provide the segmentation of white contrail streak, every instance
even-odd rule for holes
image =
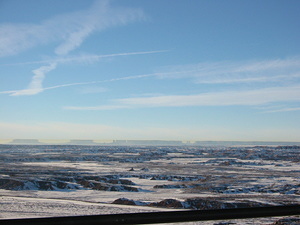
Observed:
[[[136,52],[118,53],[102,55],[85,55],[70,57],[61,57],[54,59],[44,60],[25,62],[16,63],[6,64],[0,64],[0,66],[8,66],[27,65],[35,64],[52,63],[62,63],[81,62],[87,62],[92,61],[99,60],[103,58],[115,57],[122,56],[138,55],[149,54],[153,54],[158,53],[167,52],[170,50],[157,50],[153,51],[146,51]]]
[[[156,76],[156,74],[144,74],[146,75],[141,75],[131,76],[116,78],[106,80],[98,81],[83,82],[73,83],[65,84],[49,87],[44,88],[44,90],[54,89],[59,88],[71,86],[84,85],[100,83],[103,83],[112,82],[124,80],[137,79],[141,78],[148,77]]]
[[[44,87],[46,88],[39,89],[39,92],[46,90],[48,90],[60,88],[72,86],[83,85],[94,84],[99,83],[103,83],[119,81],[124,80],[138,79],[148,77],[158,76],[157,75],[156,73],[152,73],[154,74],[150,74],[131,76],[123,77],[110,79],[98,81],[82,82],[72,83],[59,85],[48,87]],[[1,91],[0,94],[11,94],[12,96],[21,95],[18,93],[21,93],[29,90],[27,89],[23,90],[17,90],[5,91]]]
[[[113,82],[125,80],[139,79],[149,77],[158,77],[166,74],[170,74],[167,72],[165,73],[153,73],[149,74],[135,75],[123,77],[115,78],[104,80],[95,81],[81,82],[65,84],[58,85],[49,87],[44,87],[46,88],[39,89],[39,93],[40,92],[47,90],[55,89],[60,88],[73,86],[84,85],[92,84],[103,83]],[[13,96],[18,95],[15,93],[18,93],[23,91],[25,90],[13,90],[9,91],[1,91],[0,94],[10,94]],[[182,72],[177,72],[180,73]]]

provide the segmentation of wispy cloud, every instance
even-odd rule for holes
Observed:
[[[54,89],[67,87],[74,86],[90,85],[92,84],[107,83],[120,81],[125,80],[140,79],[150,77],[154,77],[158,75],[156,73],[152,74],[147,74],[130,76],[115,78],[104,80],[85,82],[81,82],[73,83],[63,84],[47,87],[42,87],[41,82],[42,82],[41,78],[45,79],[43,78],[46,76],[44,76],[46,72],[50,72],[49,68],[51,68],[51,66],[55,67],[56,64],[52,64],[50,65],[48,66],[44,66],[38,69],[37,70],[40,75],[41,71],[44,72],[43,76],[39,75],[40,76],[35,75],[32,79],[31,85],[29,85],[30,88],[22,90],[1,91],[0,94],[9,94],[13,96],[22,95],[33,95],[42,92],[42,91]],[[32,81],[37,79],[38,77],[40,81],[39,85],[34,86],[32,83],[37,83],[36,81],[34,82]],[[44,69],[48,67],[48,70]],[[36,71],[35,69],[33,72]]]
[[[119,81],[124,80],[137,79],[154,76],[159,76],[155,73],[151,74],[128,76],[118,78],[114,78],[106,80],[95,81],[85,82],[79,82],[75,83],[63,84],[58,85],[49,87],[42,87],[42,83],[45,77],[45,74],[56,68],[59,63],[72,63],[76,62],[80,63],[87,62],[94,62],[102,58],[108,58],[122,56],[140,55],[144,54],[148,54],[161,53],[169,50],[160,50],[158,51],[150,51],[134,52],[120,53],[101,55],[86,55],[69,57],[65,57],[52,60],[40,61],[19,63],[15,64],[8,64],[12,65],[33,64],[48,63],[50,64],[47,66],[43,66],[37,69],[32,71],[35,75],[33,76],[28,88],[21,90],[0,91],[0,94],[10,94],[11,96],[30,95],[34,95],[47,90],[53,89],[73,86],[93,84],[111,82]]]
[[[142,10],[130,8],[120,8],[111,7],[108,1],[100,1],[98,0],[88,9],[71,13],[68,13],[53,17],[38,24],[14,24],[8,23],[4,24],[0,24],[0,33],[2,34],[0,37],[0,57],[16,54],[35,46],[40,45],[44,45],[53,42],[61,42],[53,51],[58,55],[66,55],[80,46],[85,39],[94,32],[99,32],[114,26],[124,25],[134,21],[146,19],[146,17]]]
[[[11,96],[30,95],[35,95],[45,90],[42,84],[45,77],[46,73],[56,68],[58,63],[91,62],[96,61],[102,58],[109,57],[143,54],[157,53],[158,51],[120,53],[107,55],[84,55],[73,57],[67,56],[71,51],[79,47],[86,38],[93,33],[99,31],[115,26],[124,25],[130,22],[145,18],[144,12],[139,9],[123,8],[115,8],[110,6],[109,1],[105,0],[101,1],[97,0],[89,9],[57,16],[38,24],[0,24],[0,33],[5,35],[0,35],[0,57],[16,54],[29,48],[38,45],[44,44],[55,41],[61,42],[54,50],[55,54],[59,56],[52,60],[48,60],[20,63],[23,64],[46,63],[50,65],[40,67],[33,71],[34,75],[28,87],[24,90],[10,91],[4,91],[0,93],[5,94],[10,94]],[[61,87],[71,85],[58,85]]]
[[[109,54],[102,54],[104,55],[98,54],[82,54],[75,56],[67,55],[69,56],[61,56],[50,59],[44,60],[34,61],[5,64],[0,64],[0,66],[11,66],[26,65],[35,64],[56,63],[62,64],[67,63],[93,63],[98,61],[104,58],[111,58],[123,56],[141,55],[167,52],[170,50],[158,50],[154,51],[146,51],[128,52]]]
[[[85,82],[81,82],[65,84],[58,85],[49,87],[45,87],[44,90],[49,90],[59,88],[74,86],[88,85],[92,84],[107,83],[121,81],[128,80],[132,80],[145,78],[152,77],[159,77],[157,76],[161,74],[159,73],[152,73],[148,74],[134,75],[130,76],[120,77],[110,79],[95,81]],[[14,91],[3,91],[5,92],[0,92],[1,93],[10,93]]]
[[[12,94],[11,92],[11,96],[29,95],[33,95],[39,93],[43,91],[43,88],[42,83],[45,78],[46,73],[47,73],[56,68],[56,64],[54,63],[47,66],[43,66],[39,68],[32,71],[34,73],[34,77],[33,75],[31,82],[28,87],[28,88],[23,90],[15,91]]]
[[[129,98],[117,99],[113,100],[111,105],[105,105],[90,107],[86,107],[68,106],[64,109],[75,110],[107,110],[125,108],[134,108],[157,107],[176,107],[199,106],[223,106],[244,105],[253,106],[270,103],[279,102],[300,102],[300,85],[297,86],[281,87],[266,88],[254,90],[232,91],[215,92],[211,93],[205,93],[194,95],[170,95],[151,97]]]
[[[94,81],[80,82],[71,83],[65,84],[61,84],[53,86],[48,87],[44,87],[40,89],[39,93],[43,91],[60,88],[75,86],[87,85],[103,83],[118,82],[116,81],[130,80],[146,78],[151,77],[158,78],[162,76],[163,75],[168,75],[171,73],[173,74],[173,72],[165,72],[167,73],[154,73],[137,75],[127,76],[114,78],[110,79]],[[164,52],[167,50],[163,50],[161,51],[152,51],[144,52],[126,53],[112,54],[101,56],[103,55],[99,55],[100,59],[102,57],[113,57],[121,55],[127,55],[144,54],[148,54]],[[0,94],[10,94],[14,96],[16,96],[15,92],[16,93],[22,93],[26,94],[27,92],[29,95],[30,91],[26,89],[24,90],[18,90],[0,91]],[[75,59],[73,58],[67,59],[68,62],[72,60],[79,60],[81,63],[82,61],[80,57],[79,58],[75,57]],[[54,61],[50,60],[52,61],[46,61],[48,62],[57,65],[59,61]],[[27,62],[28,64],[35,63],[39,63],[37,62]],[[32,90],[32,94],[35,94],[34,90],[33,92]]]
[[[285,83],[289,83],[286,86],[299,83],[300,71],[300,61],[297,57],[292,59],[280,60],[273,60],[258,62],[227,62],[203,63],[195,65],[169,67],[160,72],[148,74],[129,76],[122,77],[105,80],[62,84],[41,89],[42,91],[65,87],[101,83],[143,78],[148,77],[152,77],[160,79],[172,79],[177,78],[194,79],[196,83],[209,84],[214,84],[225,83],[229,84],[252,83],[266,83],[265,87],[274,87],[281,86]],[[103,55],[88,55],[65,57],[46,62],[58,63],[79,62],[92,62],[102,58],[134,55],[159,53],[169,51],[167,50],[160,50],[158,51],[149,51],[137,52],[119,53]],[[23,93],[19,91],[2,91],[1,94],[11,94],[16,92]],[[105,106],[104,109],[115,108],[122,108],[119,106],[117,107]],[[24,94],[29,93],[28,90],[24,90]],[[241,93],[238,91],[232,91],[232,93]],[[28,63],[40,63],[38,62],[25,62]],[[32,91],[33,94],[39,92]],[[213,92],[208,95],[212,96]],[[191,96],[186,98],[192,99]],[[257,88],[253,91],[256,92]]]
[[[100,31],[114,26],[123,25],[133,21],[144,19],[146,18],[142,10],[138,9],[126,8],[115,8],[111,7],[108,0],[102,1],[96,1],[90,9],[86,11],[77,13],[75,19],[73,15],[69,15],[68,17],[70,21],[69,23],[76,29],[71,29],[66,32],[64,38],[64,42],[55,49],[55,53],[59,55],[64,55],[75,49],[80,46],[85,39],[91,34],[96,31]]]
[[[279,75],[271,76],[266,76],[246,77],[235,77],[231,78],[227,77],[228,78],[208,79],[198,79],[196,82],[196,83],[201,84],[226,84],[245,83],[255,83],[274,82],[281,82],[285,79],[287,81],[293,80],[299,78],[300,78],[300,73],[296,73],[294,74]]]
[[[300,111],[300,107],[295,107],[293,108],[289,107],[285,107],[285,108],[270,110],[262,112],[265,113],[272,113],[285,112]]]
[[[300,57],[293,57],[295,58],[269,60],[237,62],[218,62],[202,63],[190,65],[176,66],[170,66],[162,69],[160,77],[162,78],[177,79],[188,78],[193,79],[195,83],[202,84],[220,84],[253,83],[282,82],[294,80],[300,77]]]

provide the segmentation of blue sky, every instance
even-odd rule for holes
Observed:
[[[0,139],[26,138],[49,139],[148,139],[171,140],[256,141],[300,141],[300,2],[296,0],[235,1],[173,0],[119,0],[109,1],[69,0],[64,1],[56,0],[49,1],[29,0],[0,0]]]

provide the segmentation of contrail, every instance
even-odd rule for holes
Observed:
[[[58,85],[50,87],[47,87],[43,89],[45,90],[54,89],[59,88],[71,86],[84,85],[90,84],[101,83],[113,82],[123,80],[137,79],[141,78],[148,77],[156,76],[155,72],[154,74],[149,74],[141,75],[131,76],[116,78],[106,80],[98,81],[83,82],[73,83]]]
[[[131,76],[100,81],[96,81],[76,83],[65,84],[44,88],[42,87],[42,83],[45,77],[46,73],[56,68],[58,63],[76,62],[81,62],[94,60],[98,60],[102,58],[135,55],[150,54],[166,52],[170,50],[159,50],[155,51],[147,51],[135,52],[119,53],[103,55],[87,55],[75,57],[59,58],[60,59],[50,60],[36,61],[28,62],[13,64],[2,64],[2,66],[7,65],[20,65],[33,64],[48,63],[50,66],[43,66],[33,71],[34,75],[28,89],[9,91],[4,91],[0,92],[0,94],[10,94],[11,96],[28,95],[34,95],[44,91],[45,90],[54,89],[64,87],[79,85],[83,85],[96,83],[111,82],[121,80],[136,79],[144,77],[154,76],[154,74]]]
[[[41,88],[38,89],[39,93],[40,92],[47,90],[55,89],[60,88],[72,86],[83,85],[94,84],[99,83],[103,83],[119,81],[123,80],[138,79],[148,77],[158,76],[156,75],[158,74],[154,73],[152,74],[148,74],[131,76],[116,78],[98,81],[82,82],[73,83],[65,84],[58,85],[49,87]],[[16,96],[21,94],[25,94],[25,91],[29,91],[29,89],[24,89],[20,90],[4,91],[2,91],[0,93],[1,94],[11,94],[11,96]]]
[[[81,82],[74,83],[64,84],[48,87],[47,87],[40,89],[40,92],[45,91],[43,90],[48,90],[66,87],[73,86],[84,85],[100,83],[117,82],[115,81],[127,80],[144,78],[149,77],[157,77],[169,74],[192,72],[190,71],[182,71],[180,72],[173,72],[157,73],[143,74],[139,75],[135,75],[123,77],[115,78],[104,80],[95,81]],[[22,90],[13,90],[11,91],[4,91],[0,92],[0,94],[8,94],[15,95],[21,91],[24,91]]]
[[[53,63],[60,63],[79,62],[84,62],[94,60],[98,60],[102,58],[116,57],[119,56],[139,55],[148,54],[152,54],[166,52],[171,51],[169,50],[157,50],[153,51],[146,51],[136,52],[118,53],[102,55],[84,55],[72,57],[62,57],[55,59],[44,60],[25,62],[16,63],[6,64],[0,64],[0,66],[8,66],[27,65],[34,64]]]
[[[97,81],[83,82],[73,83],[58,85],[50,87],[47,87],[43,89],[45,90],[54,89],[59,88],[71,86],[83,85],[99,83],[103,83],[119,81],[124,80],[138,79],[148,77],[157,77],[168,74],[173,74],[173,72],[167,72],[165,73],[154,73],[138,75],[127,76],[125,77],[114,78],[105,80]],[[176,72],[179,73],[183,73],[181,72]],[[186,70],[185,72],[187,72]],[[189,70],[188,72],[190,72]]]

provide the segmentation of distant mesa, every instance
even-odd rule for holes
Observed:
[[[8,144],[12,144],[29,145],[38,145],[47,144],[51,144],[51,142],[43,141],[42,142],[37,139],[14,139]],[[55,144],[79,145],[96,145],[96,143],[92,140],[77,140],[73,139],[75,140],[71,140],[68,142],[56,142]]]
[[[9,143],[12,144],[41,144],[38,139],[14,139]]]
[[[95,145],[96,143],[92,140],[69,140],[71,141],[67,144],[76,145]]]
[[[159,140],[113,140],[113,143],[111,144],[118,145],[151,145],[173,145],[178,146],[176,145],[181,145],[183,144],[182,141],[177,141]]]

